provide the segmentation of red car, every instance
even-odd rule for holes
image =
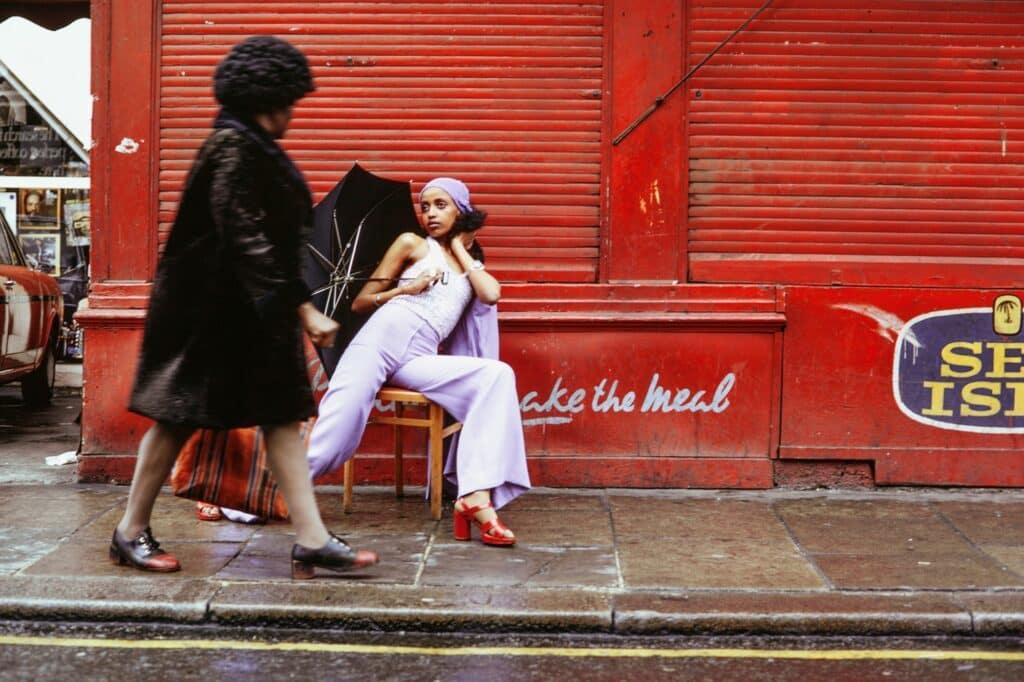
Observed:
[[[56,368],[56,347],[60,332],[63,312],[63,300],[56,280],[50,275],[32,270],[6,220],[0,211],[0,384],[20,380],[22,396],[26,404],[33,406],[49,405],[52,397]]]

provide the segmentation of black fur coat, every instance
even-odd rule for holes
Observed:
[[[278,424],[303,419],[316,414],[305,364],[297,307],[310,297],[299,272],[306,224],[311,211],[311,195],[301,174],[275,142],[255,125],[222,110],[214,130],[203,145],[187,179],[177,215],[154,280],[130,409],[163,423],[218,428]]]

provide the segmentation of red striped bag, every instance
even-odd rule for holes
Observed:
[[[288,510],[268,467],[265,441],[262,430],[257,427],[223,430],[202,429],[196,431],[180,452],[171,475],[171,484],[174,495],[238,510],[264,518],[288,519]],[[308,424],[303,424],[304,431],[308,431]]]
[[[199,429],[195,432],[180,452],[171,475],[171,484],[174,495],[244,512],[268,519],[288,519],[288,510],[268,467],[265,440],[262,429],[254,427],[226,430]],[[307,340],[305,346],[307,365],[316,401],[325,393],[327,381],[322,366],[314,348]],[[316,419],[311,419],[301,425],[300,437],[308,444],[309,433]]]

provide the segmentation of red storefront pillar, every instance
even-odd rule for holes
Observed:
[[[130,0],[94,0],[92,7],[92,71],[94,96],[93,136],[96,143],[91,153],[92,239],[91,261],[92,281],[88,309],[75,316],[84,327],[89,350],[84,358],[83,379],[82,454],[78,471],[80,480],[129,480],[134,464],[134,450],[149,422],[127,412],[126,408],[157,250],[156,214],[157,206],[156,169],[158,158],[157,40],[159,3]]]
[[[684,5],[676,0],[651,0],[643,3],[609,0],[606,6],[606,74],[608,102],[605,111],[605,238],[602,242],[602,280],[612,282],[664,282],[685,281],[686,259],[684,221],[686,205],[685,171],[686,147],[683,126],[685,107],[684,91],[675,92],[618,144],[611,144],[614,137],[619,135],[680,78],[685,64]]]

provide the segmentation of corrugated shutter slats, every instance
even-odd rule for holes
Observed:
[[[895,262],[935,258],[936,268],[951,258],[974,259],[980,283],[984,283],[985,263],[1024,258],[1024,7],[1020,2],[877,1],[870,2],[807,0],[774,4],[688,82],[689,192],[688,246],[691,280],[726,281],[748,278],[754,270],[735,266],[768,261],[814,264],[887,258]],[[696,63],[759,7],[762,0],[704,0],[688,5],[688,62]],[[768,267],[756,281],[777,281]]]
[[[169,229],[183,179],[216,110],[211,91],[212,70],[233,43],[254,33],[271,33],[291,40],[311,58],[318,92],[300,102],[285,142],[319,198],[356,162],[383,176],[412,180],[415,187],[436,175],[455,175],[470,184],[475,202],[491,214],[483,237],[491,266],[503,279],[545,281],[595,281],[598,257],[601,97],[603,70],[603,5],[600,0],[580,3],[538,2],[221,2],[183,2],[164,0],[162,20],[160,203],[161,231]]]

